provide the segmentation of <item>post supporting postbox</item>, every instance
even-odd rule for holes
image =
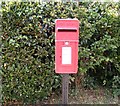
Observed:
[[[62,81],[62,104],[68,104],[68,94],[69,80],[69,74],[63,74]]]

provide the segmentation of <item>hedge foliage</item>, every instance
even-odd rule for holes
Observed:
[[[3,88],[3,101],[11,101],[15,100],[29,103],[32,102],[36,102],[36,100],[40,100],[44,99],[52,93],[52,91],[61,86],[60,79],[60,75],[56,75],[54,71],[54,52],[55,46],[54,48],[55,41],[54,43],[55,29],[55,19],[62,18],[78,18],[80,21],[79,58],[79,73],[86,72],[90,74],[96,76],[94,77],[100,81],[104,85],[108,85],[111,87],[114,85],[115,90],[120,89],[120,85],[116,85],[115,78],[119,78],[120,74],[120,18],[119,13],[120,3],[116,4],[116,3],[82,3],[77,4],[73,3],[60,3],[52,2],[40,4],[41,3],[27,2],[12,2],[6,3],[2,2],[2,23],[3,31],[2,40],[3,44],[2,53],[3,54],[2,61],[2,72],[3,80],[2,78]]]

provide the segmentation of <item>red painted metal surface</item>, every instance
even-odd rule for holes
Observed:
[[[78,50],[79,34],[79,21],[76,19],[57,19],[55,23],[55,72],[58,73],[64,73],[62,74],[67,73],[71,74],[73,73],[77,73],[78,65]]]

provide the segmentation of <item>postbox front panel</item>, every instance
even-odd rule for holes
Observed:
[[[78,46],[79,30],[79,24],[78,20],[70,19],[71,20],[65,19],[66,20],[62,19],[61,21],[61,19],[56,21],[56,28],[55,26],[56,30],[55,43],[55,72],[58,73],[77,73],[78,65]]]

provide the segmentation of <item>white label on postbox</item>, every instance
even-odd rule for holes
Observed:
[[[71,47],[62,47],[62,64],[71,64]]]

